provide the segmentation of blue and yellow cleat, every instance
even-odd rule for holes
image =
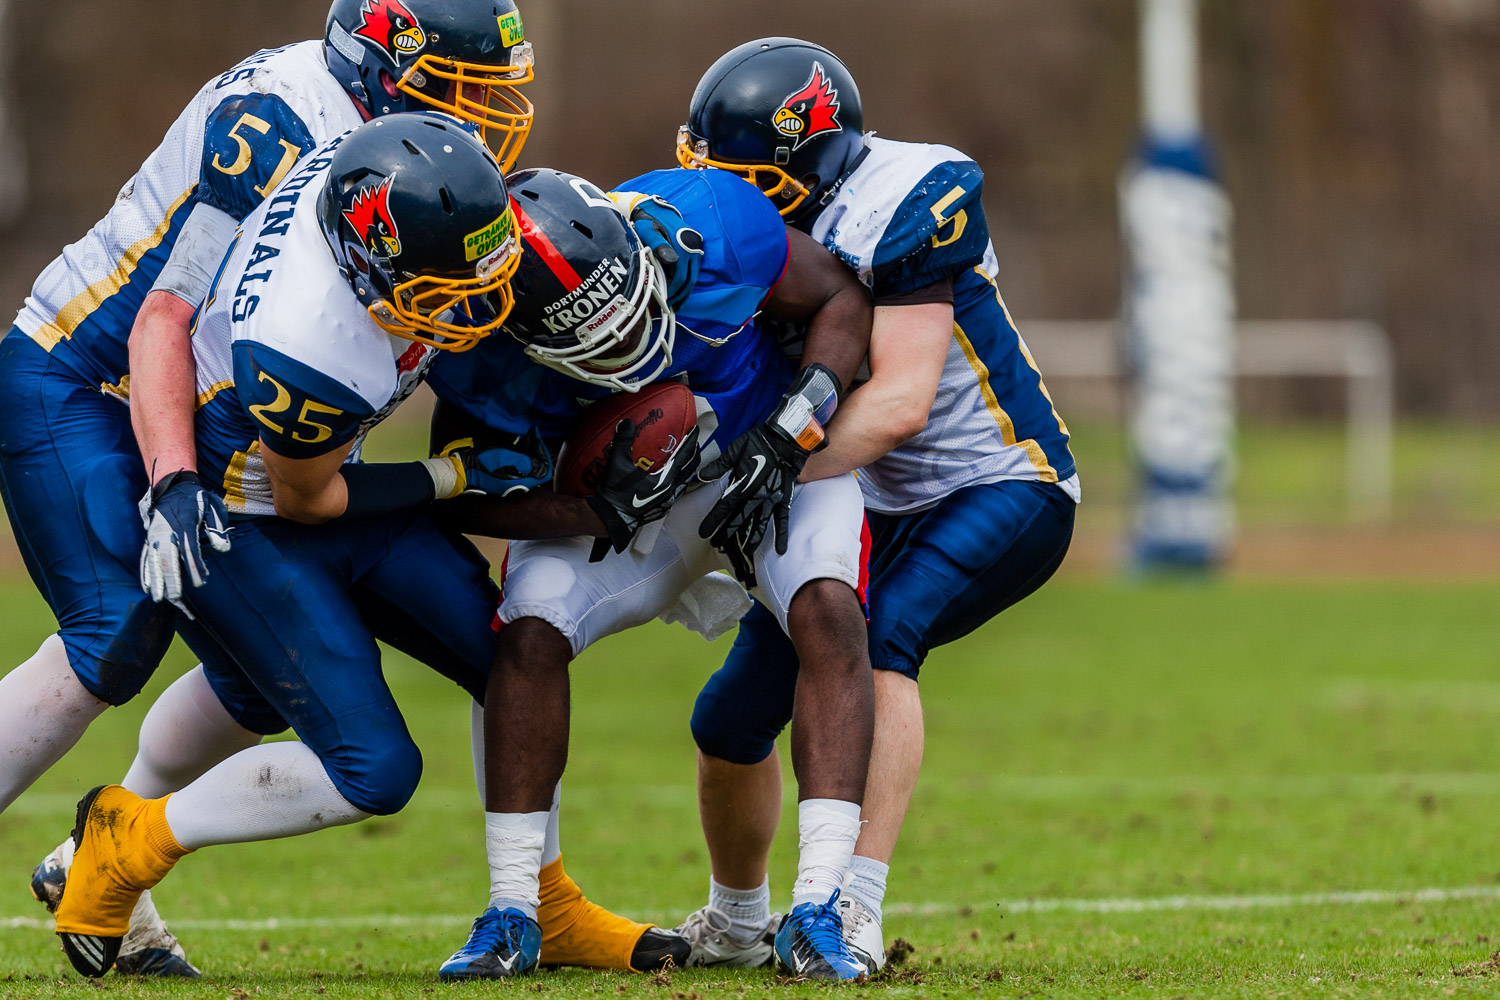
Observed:
[[[775,952],[778,969],[785,974],[806,979],[836,981],[858,979],[869,974],[866,966],[853,957],[843,937],[842,921],[837,907],[840,891],[836,889],[826,904],[804,903],[794,907],[782,923],[775,937]]]
[[[440,967],[439,978],[446,981],[507,978],[531,973],[537,968],[541,946],[541,930],[537,922],[515,908],[501,910],[491,907],[475,920],[467,943]]]

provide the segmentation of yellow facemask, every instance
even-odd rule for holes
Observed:
[[[717,168],[738,174],[761,190],[777,207],[783,217],[791,215],[811,193],[806,186],[779,167],[768,164],[742,164],[716,160],[709,158],[707,141],[694,141],[687,127],[683,126],[679,130],[676,154],[680,166],[691,169]]]

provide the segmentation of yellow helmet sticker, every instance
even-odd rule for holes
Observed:
[[[487,257],[502,246],[510,237],[513,226],[513,215],[508,207],[505,212],[493,222],[482,229],[468,235],[465,239],[466,259],[471,262]]]
[[[498,22],[503,45],[508,48],[521,43],[526,39],[519,11],[512,11],[498,17]]]

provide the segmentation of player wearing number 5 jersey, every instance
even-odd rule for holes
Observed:
[[[174,610],[149,599],[181,601],[182,577],[202,581],[204,537],[223,548],[222,506],[198,479],[192,430],[195,395],[189,324],[227,250],[237,224],[288,176],[305,152],[374,116],[420,108],[443,110],[480,126],[510,164],[530,129],[532,109],[518,88],[531,78],[531,50],[511,0],[337,0],[330,9],[325,38],[258,53],[202,86],[122,192],[105,218],[45,270],[0,347],[0,491],[28,569],[58,620],[58,630],[31,659],[0,680],[0,806],[2,810],[76,742],[92,719],[135,696],[153,672],[172,637]],[[122,952],[121,969],[154,974],[196,974],[150,909],[148,897],[138,929]],[[39,868],[33,891],[50,903],[66,867],[66,851]],[[136,506],[149,487],[148,534]]]
[[[1067,552],[1080,493],[1067,432],[997,289],[998,266],[981,203],[983,176],[978,164],[949,147],[889,141],[865,134],[858,88],[842,61],[820,46],[788,38],[766,38],[734,48],[706,73],[693,96],[677,152],[682,165],[732,169],[760,187],[787,219],[854,267],[876,298],[868,381],[854,392],[829,429],[829,448],[808,460],[804,481],[858,470],[872,533],[869,640],[876,688],[876,733],[865,803],[865,824],[834,923],[866,966],[879,969],[885,960],[880,921],[887,869],[921,763],[922,717],[916,680],[929,650],[966,634],[1045,583]],[[799,657],[767,610],[757,606],[743,621],[733,651],[699,696],[692,727],[701,753],[700,805],[713,868],[709,904],[683,927],[695,941],[694,964],[757,963],[769,959],[766,855],[780,810],[780,772],[772,741],[791,717]]]

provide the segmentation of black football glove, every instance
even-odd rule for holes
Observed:
[[[452,441],[440,451],[438,457],[452,458],[460,475],[453,495],[464,493],[479,493],[503,497],[527,492],[544,485],[552,479],[553,465],[549,450],[536,429],[532,428],[523,436],[516,437],[507,445],[478,447],[472,437]]]
[[[673,206],[657,196],[632,196],[635,200],[630,204],[629,220],[637,235],[659,263],[666,277],[668,305],[675,311],[682,306],[695,286],[704,255],[702,234],[687,226],[680,212]]]
[[[695,480],[700,458],[698,428],[692,429],[673,452],[648,472],[632,462],[633,450],[638,431],[632,420],[622,420],[604,456],[603,474],[597,493],[585,501],[606,526],[608,537],[597,542],[590,561],[599,561],[612,547],[615,552],[624,551],[641,527],[664,517],[675,502]]]
[[[809,456],[827,445],[822,427],[837,405],[839,379],[825,366],[815,364],[804,369],[773,412],[729,445],[719,457],[703,469],[699,478],[710,482],[728,473],[730,477],[719,499],[700,525],[700,534],[729,558],[735,575],[748,587],[755,587],[754,556],[769,526],[775,527],[777,554],[786,553],[790,505],[795,484]]]
[[[209,574],[201,545],[205,540],[215,552],[227,552],[231,547],[226,509],[223,499],[203,486],[196,473],[184,470],[173,473],[159,480],[141,501],[141,515],[146,528],[146,540],[141,554],[139,571],[142,589],[156,602],[168,601],[192,619],[183,602],[183,584],[184,568],[191,587],[201,587]]]

